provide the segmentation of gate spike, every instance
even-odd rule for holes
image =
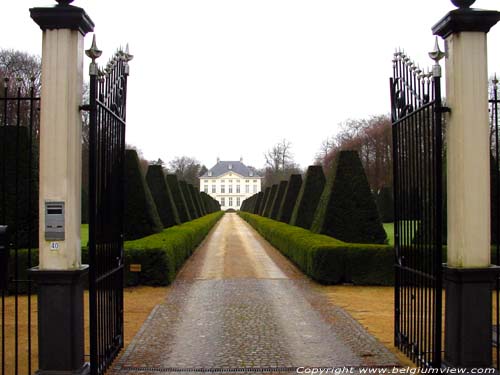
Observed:
[[[439,41],[438,43],[438,38],[436,35],[434,50],[428,53],[429,57],[437,63],[445,56],[445,53],[440,50]]]
[[[498,74],[494,73],[494,77],[492,81],[493,84],[496,85],[498,84],[499,80],[497,79],[497,75]]]

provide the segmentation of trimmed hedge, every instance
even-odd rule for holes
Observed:
[[[37,149],[30,141],[29,128],[24,126],[0,126],[0,155],[2,159],[0,167],[0,197],[5,200],[5,205],[0,203],[0,218],[4,221],[0,224],[9,226],[10,240],[17,243],[17,247],[38,247],[38,177]]]
[[[357,285],[394,285],[394,252],[393,247],[385,245],[357,244],[346,243],[328,236],[313,233],[308,230],[251,214],[240,212],[239,215],[258,231],[262,236],[300,268],[306,275],[323,284],[335,284],[345,282],[353,283]]]
[[[257,194],[255,201],[255,205],[252,208],[250,212],[256,214],[260,211],[260,208],[263,201],[264,194],[262,191],[258,193]]]
[[[322,195],[317,207],[314,220],[311,227],[312,232],[324,234],[349,243],[387,244],[387,237],[381,222],[375,202],[365,173],[357,152],[353,151],[340,151],[332,167]]]
[[[156,233],[161,232],[163,228],[157,209],[150,191],[140,169],[139,159],[136,150],[125,150],[125,184],[124,224],[124,240],[131,240],[141,238]]]
[[[194,203],[192,195],[187,183],[184,181],[179,181],[179,186],[185,199],[187,206],[189,214],[192,220],[198,218],[199,216]]]
[[[306,229],[310,229],[318,203],[324,188],[326,179],[321,166],[309,166],[305,178],[303,182],[295,204],[290,221],[290,225],[295,225]]]
[[[165,228],[181,224],[179,217],[178,212],[169,188],[165,180],[165,176],[161,165],[150,165],[147,170],[146,179],[157,208],[161,220],[164,227]]]
[[[380,217],[383,223],[387,223],[394,222],[394,204],[393,191],[391,187],[382,187],[376,197],[376,202]]]
[[[264,192],[261,203],[260,204],[258,212],[254,212],[259,215],[263,216],[266,205],[267,204],[271,189],[271,187],[267,187]]]
[[[129,265],[133,263],[139,263],[142,267],[142,272],[135,274],[127,272],[126,277],[126,285],[168,285],[174,280],[175,276],[185,261],[194,251],[221,217],[224,213],[219,211],[177,226],[170,227],[160,233],[143,238],[139,240],[125,242],[125,251],[126,257],[125,261],[126,269],[129,269]]]
[[[268,198],[265,205],[263,214],[261,216],[269,217],[271,213],[271,209],[278,190],[278,186],[277,184],[273,184],[271,188],[269,193]]]
[[[167,184],[171,192],[176,206],[179,214],[179,218],[182,223],[190,221],[192,219],[190,215],[184,195],[180,187],[179,182],[175,174],[167,174],[166,179]]]
[[[185,261],[194,251],[222,216],[224,212],[220,211],[183,224],[168,228],[159,233],[136,240],[124,242],[125,268],[125,286],[148,285],[156,286],[170,284],[174,279],[178,271]],[[38,264],[38,249],[31,250],[31,262],[29,262],[27,249],[19,249],[18,254],[18,279],[27,280],[27,269]],[[14,266],[14,256],[11,256],[9,262],[9,271],[10,279],[13,279],[15,273]],[[88,264],[88,247],[82,247],[82,264]],[[130,272],[130,264],[141,264],[142,272]],[[27,283],[18,283],[18,293],[27,293]],[[15,285],[12,281],[8,287],[8,292],[13,293]]]
[[[204,216],[205,214],[204,210],[202,207],[199,197],[199,192],[193,185],[188,183],[188,185],[187,185],[190,191],[193,201],[194,205],[198,215],[198,217]]]
[[[277,220],[285,223],[289,223],[291,218],[292,214],[302,183],[302,176],[299,174],[292,174],[286,188],[283,199],[281,203],[277,217]]]
[[[280,183],[276,194],[271,208],[270,218],[274,219],[276,220],[283,200],[284,194],[287,188],[288,182],[289,181],[281,181]]]

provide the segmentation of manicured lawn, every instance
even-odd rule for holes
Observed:
[[[88,224],[81,224],[81,245],[83,246],[87,246],[88,241],[89,237],[89,231]]]
[[[389,241],[388,244],[389,245],[393,246],[394,244],[394,223],[383,223],[383,226],[387,235]]]

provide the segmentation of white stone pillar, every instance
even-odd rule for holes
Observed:
[[[81,121],[79,110],[82,97],[83,69],[83,36],[93,29],[94,25],[83,9],[69,5],[73,0],[58,0],[59,5],[49,8],[30,8],[31,17],[41,27],[43,34],[41,110],[40,127],[40,187],[39,199],[40,217],[39,240],[39,266],[31,270],[31,277],[38,282],[38,375],[87,375],[90,369],[85,361],[83,296],[84,282],[88,267],[81,264],[80,224],[81,220]],[[48,202],[53,206],[49,210],[45,209]],[[53,219],[46,222],[46,215]]]
[[[39,269],[44,270],[61,270],[78,269],[81,265],[80,227],[81,223],[81,174],[82,170],[81,155],[81,116],[78,108],[82,103],[83,67],[83,36],[78,30],[64,29],[46,30],[43,34],[40,133],[40,151],[39,240],[40,258]],[[47,239],[45,218],[46,202],[64,202],[64,239]]]
[[[451,0],[460,8],[450,12],[433,27],[433,32],[446,40],[446,103],[450,110],[446,123],[447,206],[447,264],[444,270],[444,284],[446,289],[445,332],[445,364],[454,367],[487,367],[491,365],[492,320],[491,311],[491,286],[497,271],[491,266],[490,223],[490,157],[488,107],[488,84],[486,34],[500,19],[500,12],[469,8],[475,0]]]

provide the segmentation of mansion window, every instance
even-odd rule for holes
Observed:
[[[212,193],[216,193],[216,185],[212,185]]]
[[[240,185],[236,185],[236,193],[240,193]]]
[[[253,180],[253,183],[257,183],[257,180]]]
[[[245,185],[245,193],[250,193],[250,187],[247,183],[247,185]]]
[[[231,193],[233,192],[233,188],[232,185],[229,185],[228,188],[228,192]]]
[[[221,203],[220,201],[221,205],[221,206],[225,206],[225,197],[221,197]]]
[[[237,197],[236,200],[236,206],[238,206],[239,207],[241,203],[240,198],[241,197]]]
[[[228,198],[229,202],[229,207],[232,207],[233,205],[233,201],[232,197],[230,197]]]
[[[208,185],[204,185],[204,192],[207,193],[208,193]]]
[[[249,183],[249,180],[245,180],[245,183]]]
[[[253,193],[256,193],[257,191],[257,185],[253,185]]]
[[[225,193],[225,185],[221,185],[221,193]]]

